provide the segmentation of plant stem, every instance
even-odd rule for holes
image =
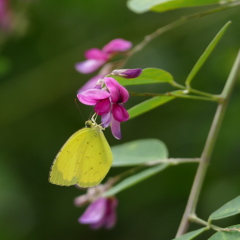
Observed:
[[[123,65],[137,52],[141,51],[144,47],[157,37],[164,33],[177,27],[193,19],[197,19],[205,16],[210,15],[214,13],[230,9],[231,8],[237,6],[239,6],[240,4],[239,2],[234,2],[236,3],[231,3],[225,4],[225,5],[218,8],[216,8],[200,13],[194,14],[184,17],[181,18],[169,24],[157,29],[157,30],[150,34],[144,37],[145,38],[130,51],[129,50],[127,58],[122,62],[124,62]]]
[[[189,163],[200,162],[200,158],[170,158],[168,159],[160,159],[155,161],[151,161],[144,164],[147,166],[152,166],[163,163],[169,163],[171,165],[176,165],[185,163]]]
[[[109,188],[130,175],[132,175],[137,172],[147,167],[156,166],[154,165],[164,164],[175,165],[187,163],[198,163],[200,160],[200,158],[169,158],[165,159],[159,159],[154,161],[150,161],[137,166],[127,170],[114,177],[109,179],[104,185],[108,186],[105,188],[108,189],[110,189]]]
[[[181,98],[190,99],[199,100],[210,101],[219,102],[219,100],[220,98],[215,97],[213,98],[214,97],[209,98],[211,97],[206,97],[191,95],[182,94],[178,94],[174,92],[169,92],[161,94],[157,93],[138,93],[130,91],[128,92],[132,95],[130,96],[145,96],[149,97],[164,96],[171,96]]]
[[[204,226],[206,226],[207,229],[210,229],[211,228],[216,231],[227,231],[225,232],[235,231],[240,232],[240,229],[235,227],[231,228],[222,228],[218,226],[211,224],[208,222],[202,219],[201,219],[195,215],[191,215],[189,219],[192,223],[193,222],[200,224]]]
[[[199,197],[202,187],[211,156],[217,137],[223,118],[227,105],[229,99],[239,71],[240,67],[240,50],[239,52],[233,66],[224,88],[222,94],[221,93],[222,102],[218,103],[218,105],[211,127],[204,147],[199,165],[195,177],[189,197],[187,205],[179,227],[176,237],[178,237],[185,233],[188,229],[190,216],[195,214],[195,212]]]
[[[200,95],[211,98],[218,100],[219,96],[218,95],[214,95],[209,93],[204,92],[191,88],[186,88],[185,86],[181,85],[174,81],[173,81],[169,83],[171,84],[171,85],[178,88],[185,90],[186,90],[190,93],[194,93]]]
[[[214,98],[218,98],[218,95],[215,95],[200,91],[192,88],[188,88],[188,90],[189,92],[204,96]]]

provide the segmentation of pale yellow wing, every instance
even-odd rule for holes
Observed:
[[[51,169],[49,181],[54,184],[66,186],[77,184],[82,187],[90,187],[99,184],[106,175],[110,168],[112,163],[112,155],[111,150],[104,135],[101,130],[101,126],[95,126],[95,125],[90,128],[84,128],[78,131],[71,136],[64,145],[59,152],[55,159]]]
[[[87,146],[85,152],[81,158],[85,160],[79,162],[79,166],[77,170],[78,185],[82,187],[89,187],[94,186],[100,183],[106,175],[111,167],[113,158],[111,150],[109,145],[102,131],[93,127],[91,134],[87,135],[89,136],[86,140],[84,144]]]

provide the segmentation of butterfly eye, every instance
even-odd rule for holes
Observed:
[[[89,120],[85,122],[85,127],[87,128],[91,128],[92,126],[92,122],[93,121]]]

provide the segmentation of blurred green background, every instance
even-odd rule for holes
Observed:
[[[73,199],[84,192],[74,187],[62,187],[51,185],[48,181],[49,170],[53,160],[62,145],[72,133],[84,126],[92,111],[91,107],[80,105],[84,120],[74,102],[78,88],[92,76],[79,74],[74,68],[75,63],[84,60],[84,50],[94,47],[100,48],[114,38],[123,38],[136,44],[140,42],[145,35],[183,15],[201,10],[192,8],[164,13],[149,13],[138,15],[127,9],[125,1],[98,0],[84,1],[71,0],[67,1],[50,0],[26,1],[11,2],[12,13],[16,20],[11,32],[1,32],[0,61],[0,140],[0,239],[16,240],[25,239],[44,240],[57,239],[96,239],[115,240],[172,239],[175,235],[184,210],[196,169],[196,164],[184,165],[170,168],[158,175],[138,185],[119,194],[118,219],[116,227],[109,231],[105,230],[91,231],[88,226],[79,224],[77,220],[84,210],[73,206]],[[220,94],[240,46],[240,20],[239,7],[192,21],[165,34],[158,38],[131,59],[125,67],[130,68],[158,67],[170,72],[179,83],[183,83],[189,72],[206,47],[223,25],[231,19],[232,23],[227,32],[192,84],[197,89]],[[104,132],[110,144],[114,145],[132,140],[143,138],[159,138],[167,144],[170,157],[200,157],[216,107],[214,103],[178,99],[137,118],[122,124],[123,139],[119,141],[115,140],[108,129]],[[198,215],[205,219],[220,206],[240,194],[240,171],[239,154],[240,130],[239,126],[240,114],[239,109],[240,103],[239,88],[239,78],[230,101],[205,182],[198,207]],[[146,91],[163,92],[169,90],[165,84],[130,89],[136,91]],[[240,223],[240,216],[223,221],[223,226]],[[127,104],[127,109],[146,98],[132,97]],[[121,169],[112,169],[108,176],[114,176]],[[197,239],[206,239],[206,235]],[[197,227],[191,224],[191,229]]]

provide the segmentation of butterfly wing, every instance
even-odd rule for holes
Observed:
[[[102,131],[97,128],[98,127],[93,127],[91,132],[85,140],[84,145],[85,143],[85,151],[82,157],[82,161],[79,162],[79,167],[78,167],[76,176],[78,179],[78,185],[82,187],[89,187],[97,185],[101,182],[108,172],[112,164],[113,156],[109,145]]]
[[[49,181],[54,184],[66,186],[77,184],[82,187],[88,187],[96,185],[100,183],[105,176],[109,170],[112,163],[112,155],[111,150],[104,135],[98,126],[94,126],[90,128],[85,128],[81,129],[72,135],[67,141],[61,149],[56,157],[51,169]]]

